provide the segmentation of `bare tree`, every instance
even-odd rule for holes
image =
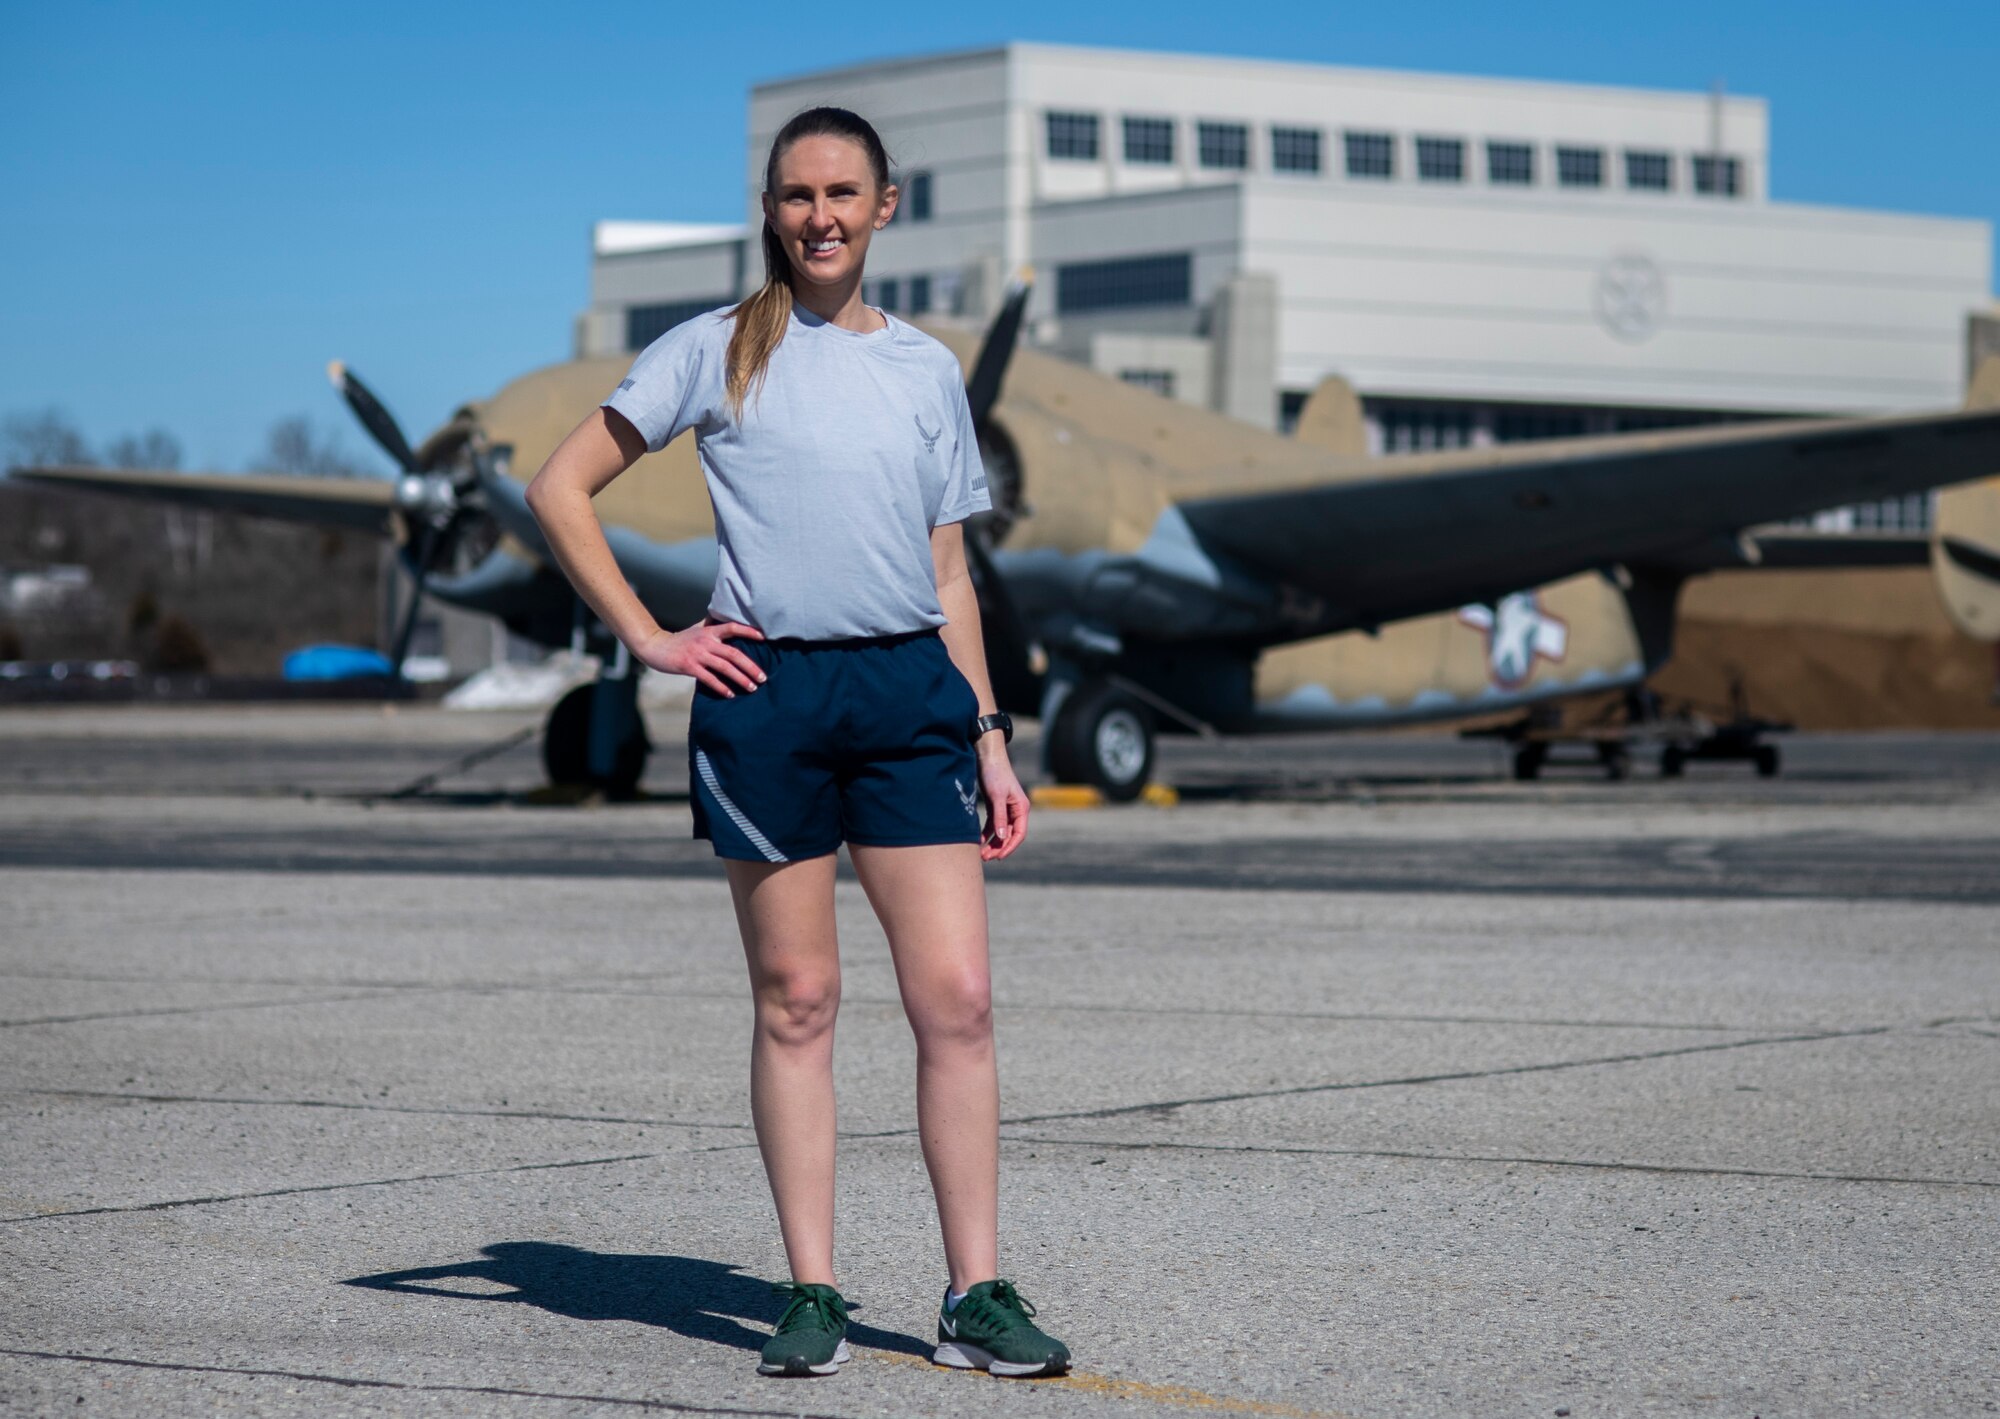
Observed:
[[[182,449],[179,441],[164,429],[155,427],[139,435],[123,435],[106,449],[106,459],[113,465],[133,468],[175,470],[181,466]]]
[[[7,467],[44,467],[89,464],[94,462],[85,439],[63,411],[54,405],[37,411],[9,416],[0,430],[0,463]]]
[[[277,421],[269,429],[265,451],[253,465],[253,471],[317,477],[368,477],[369,471],[349,457],[335,431],[322,432],[307,417],[294,415]]]

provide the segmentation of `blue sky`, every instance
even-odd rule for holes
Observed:
[[[512,4],[43,4],[7,0],[0,20],[0,416],[60,405],[95,444],[157,424],[181,438],[189,467],[243,467],[277,418],[302,413],[342,435],[349,452],[387,468],[337,403],[321,372],[329,358],[347,359],[418,437],[462,402],[569,352],[571,320],[587,298],[589,226],[602,217],[738,221],[746,92],[753,82],[837,63],[1024,39],[1695,90],[1716,81],[1771,101],[1775,199],[2000,220],[2000,157],[1993,148],[1993,58],[2000,53],[2000,5],[1806,3],[1229,5],[1024,3],[987,7],[930,3],[568,6]]]

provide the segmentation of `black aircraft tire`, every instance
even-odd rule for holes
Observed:
[[[1519,781],[1530,781],[1538,778],[1547,751],[1539,744],[1528,744],[1517,748],[1513,758],[1512,769],[1513,777]]]
[[[1155,759],[1155,736],[1149,712],[1139,701],[1107,684],[1083,684],[1073,691],[1057,715],[1049,743],[1050,768],[1058,782],[1087,784],[1098,788],[1110,802],[1129,802],[1138,798],[1150,781]]]
[[[636,791],[652,747],[640,720],[635,731],[620,745],[609,778],[601,781],[590,772],[589,737],[596,684],[579,685],[566,693],[548,715],[542,740],[543,764],[551,785],[597,787],[614,796],[630,796]]]
[[[1759,745],[1753,755],[1757,776],[1768,778],[1777,776],[1781,766],[1781,757],[1778,748],[1772,745]]]

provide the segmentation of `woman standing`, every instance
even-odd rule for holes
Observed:
[[[831,1048],[840,987],[834,911],[835,852],[842,841],[887,937],[918,1051],[917,1121],[942,1228],[949,1282],[938,1320],[937,1362],[1007,1375],[1062,1374],[1069,1353],[1031,1323],[1033,1309],[997,1271],[997,1093],[982,863],[1012,854],[1025,835],[1029,804],[1006,754],[1012,724],[994,708],[960,524],[990,505],[958,362],[940,343],[861,301],[868,241],[893,217],[898,196],[881,141],[869,123],[842,108],[814,108],[792,118],[774,138],[765,173],[764,286],[743,304],[677,325],[641,354],[616,392],[562,443],[527,490],[550,547],[582,597],[642,663],[697,680],[688,741],[695,830],[724,858],[754,994],[751,1108],[792,1274],[789,1304],[758,1366],[762,1374],[831,1375],[846,1358],[846,1305],[835,1285],[833,1245],[835,1122]],[[634,461],[692,428],[715,512],[720,564],[706,619],[677,633],[659,627],[620,574],[589,501]]]

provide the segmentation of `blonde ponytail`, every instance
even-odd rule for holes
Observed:
[[[771,357],[786,333],[793,303],[792,267],[779,238],[767,221],[762,228],[761,240],[767,273],[762,287],[732,310],[735,326],[727,349],[725,391],[731,414],[739,420],[753,384],[760,389]]]

